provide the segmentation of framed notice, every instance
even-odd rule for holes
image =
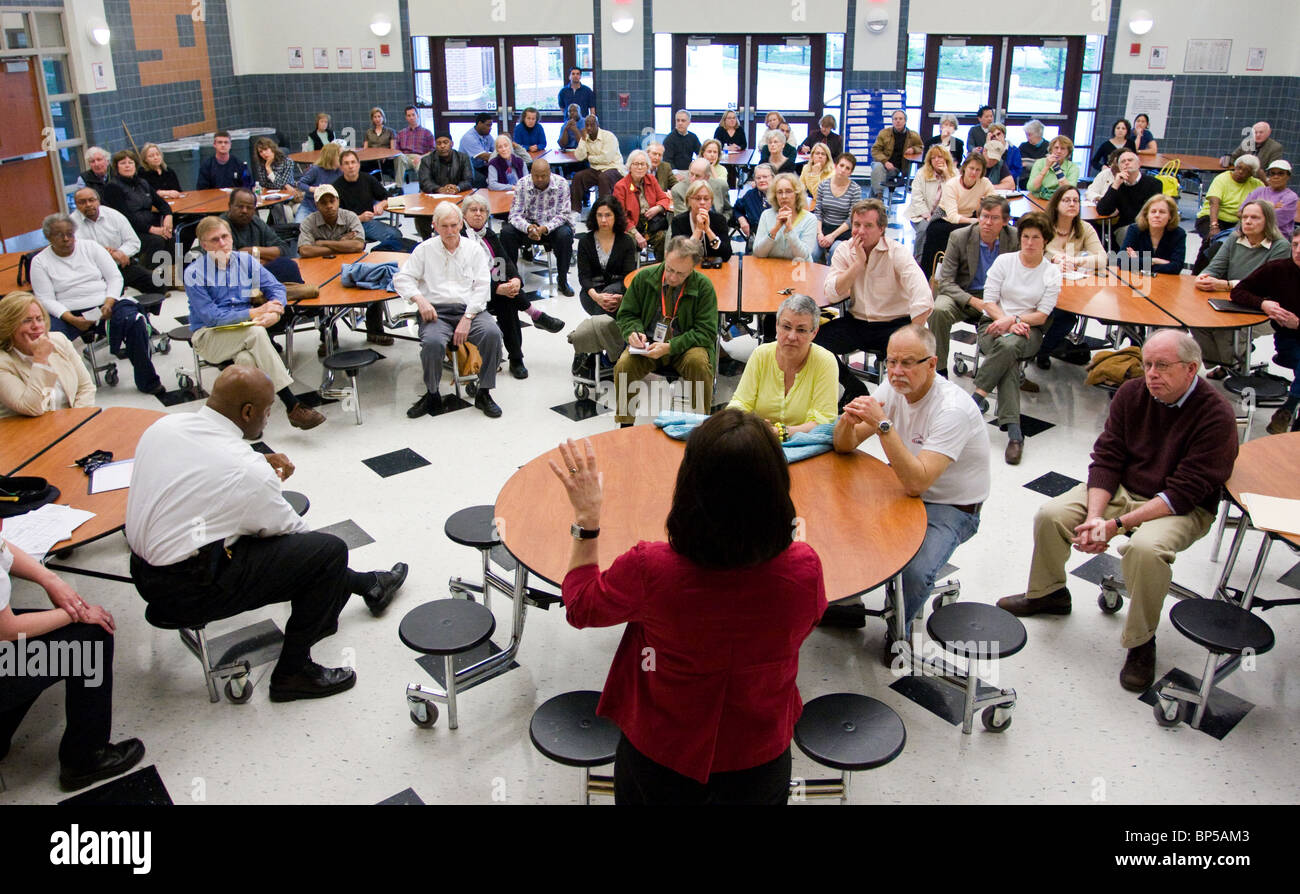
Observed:
[[[1167,66],[1168,52],[1168,46],[1151,46],[1148,65],[1148,69],[1165,69]]]
[[[305,67],[304,52],[302,47],[288,47],[288,64],[291,69],[301,69]]]
[[[337,68],[341,70],[346,69],[350,69],[353,67],[352,56],[352,48],[337,48]]]
[[[1248,49],[1248,53],[1246,67],[1246,71],[1263,71],[1265,62],[1266,48],[1259,48],[1253,47]]]
[[[361,69],[377,69],[377,62],[376,49],[372,47],[360,49]]]
[[[329,62],[328,49],[324,47],[313,47],[313,65],[315,69],[329,69]]]
[[[93,83],[96,90],[108,90],[108,85],[105,63],[101,62],[94,62],[91,65]]]
[[[1188,39],[1183,69],[1184,73],[1227,73],[1232,44],[1231,39]]]

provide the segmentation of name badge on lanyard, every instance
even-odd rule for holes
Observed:
[[[661,321],[655,324],[653,337],[653,341],[657,343],[667,342],[668,338],[668,326],[665,322]]]
[[[661,277],[661,320],[655,325],[653,341],[657,343],[667,343],[670,325],[676,319],[682,298],[684,294],[685,280],[680,287],[671,316],[666,305],[665,284]]]

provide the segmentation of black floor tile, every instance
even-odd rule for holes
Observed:
[[[1122,584],[1123,580],[1119,558],[1108,553],[1104,553],[1095,556],[1072,570],[1069,574],[1090,583],[1099,585],[1105,576],[1112,576]]]
[[[977,335],[974,330],[962,330],[950,332],[950,341],[965,344],[975,344],[977,340]]]
[[[428,460],[409,448],[404,449],[362,460],[364,464],[377,474],[385,478],[431,464]]]
[[[188,325],[189,321],[189,315],[181,315],[174,318],[176,322],[180,325]]]
[[[1077,479],[1055,472],[1049,472],[1025,484],[1024,487],[1048,497],[1053,498],[1065,493],[1082,482]]]
[[[317,533],[333,534],[343,540],[350,551],[374,542],[376,540],[351,519],[317,529]]]
[[[158,396],[158,400],[166,407],[170,407],[202,399],[204,398],[190,389],[178,389],[176,390],[168,391],[163,394]]]
[[[1224,739],[1255,705],[1219,688],[1211,690],[1209,702],[1199,730],[1219,740]],[[1157,703],[1155,694],[1165,683],[1172,683],[1180,688],[1193,691],[1199,690],[1200,679],[1174,667],[1165,676],[1161,677],[1151,689],[1138,698],[1148,706]],[[1195,707],[1188,702],[1184,707],[1185,724],[1189,726]],[[1151,722],[1156,723],[1153,716]]]
[[[1055,424],[1022,413],[1021,418],[1021,423],[1022,431],[1026,438],[1032,437],[1054,427]]]
[[[590,399],[583,399],[551,407],[552,410],[575,422],[593,418],[612,412],[610,408],[605,407]]]
[[[465,409],[471,407],[472,403],[458,397],[454,394],[443,395],[442,406],[442,413],[440,415]]]
[[[209,654],[214,667],[246,659],[252,668],[277,660],[285,637],[277,624],[268,618],[256,623],[208,640]]]
[[[455,655],[453,659],[453,668],[458,672],[502,651],[491,640],[471,650]],[[444,656],[423,655],[416,659],[416,663],[445,689]],[[483,677],[468,686],[458,685],[457,691],[458,697],[478,682],[483,682]],[[513,661],[509,665],[510,670],[518,668],[518,663]]]
[[[120,806],[172,806],[174,802],[165,787],[154,765],[149,766],[80,793],[59,802],[59,805],[81,807]]]
[[[1300,562],[1296,565],[1278,579],[1279,583],[1295,589],[1300,589]]]
[[[950,563],[945,563],[936,573],[935,580],[936,584],[940,584],[944,580],[953,575],[959,570],[958,566],[955,566]]]
[[[333,398],[324,398],[315,390],[311,390],[303,393],[294,395],[300,403],[310,408],[315,408],[339,402]]]
[[[955,687],[936,678],[922,675],[911,675],[901,677],[889,687],[918,705],[955,726],[960,726],[963,720],[964,693]],[[978,695],[989,695],[997,690],[981,683],[978,688]]]
[[[422,806],[426,803],[416,794],[412,788],[408,788],[403,791],[383,800],[378,802],[378,806],[399,805],[417,805]]]

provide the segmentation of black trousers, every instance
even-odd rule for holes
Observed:
[[[522,329],[519,314],[528,310],[532,301],[541,297],[537,291],[527,292],[521,290],[515,297],[496,295],[489,301],[488,308],[496,320],[502,335],[503,346],[510,361],[522,362]]]
[[[558,279],[562,283],[566,281],[572,258],[573,248],[573,230],[569,225],[563,225],[549,232],[546,236],[539,240],[531,240],[525,232],[519,230],[507,221],[501,226],[500,239],[511,263],[517,265],[519,250],[524,244],[535,244],[545,246],[555,253]]]
[[[707,783],[702,784],[654,761],[637,750],[625,737],[621,737],[616,750],[614,777],[615,800],[617,805],[645,806],[656,805],[757,805],[780,806],[788,802],[792,760],[789,747],[776,759],[749,769],[711,774]]]
[[[929,279],[934,269],[934,258],[939,251],[945,250],[951,233],[968,225],[963,223],[955,224],[949,223],[945,218],[941,217],[931,220],[925,231],[925,240],[920,265],[923,272]]]
[[[243,537],[231,547],[229,558],[220,543],[208,544],[196,557],[170,566],[154,567],[132,554],[131,571],[138,591],[162,620],[185,626],[199,626],[271,604],[290,602],[292,611],[285,627],[285,640],[277,669],[289,674],[310,661],[310,647],[337,631],[337,618],[350,594],[351,579],[347,564],[347,545],[335,535],[312,532],[261,538]]]
[[[890,337],[895,330],[910,323],[910,317],[901,317],[886,321],[868,322],[847,314],[821,326],[814,339],[815,343],[838,355],[858,350],[870,351],[883,358]],[[868,393],[867,388],[843,361],[839,361],[839,380],[846,390],[842,399],[846,401]]]
[[[33,647],[39,643],[47,656],[46,670],[58,672],[20,676],[0,675],[0,757],[7,752],[13,735],[40,694],[60,681],[66,681],[65,710],[66,726],[59,750],[59,760],[66,766],[81,768],[89,764],[94,750],[109,744],[112,718],[112,673],[114,637],[97,624],[74,623],[37,637],[26,638],[25,646],[30,660]],[[69,647],[77,650],[82,658],[81,673],[73,675],[64,661],[54,668],[48,657],[63,653]],[[14,609],[15,616],[36,610]],[[16,649],[19,643],[6,644]]]

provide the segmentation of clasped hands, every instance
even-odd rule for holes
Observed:
[[[855,398],[845,405],[843,415],[854,425],[864,423],[870,424],[874,429],[883,420],[887,418],[882,405],[875,398],[865,395]]]

